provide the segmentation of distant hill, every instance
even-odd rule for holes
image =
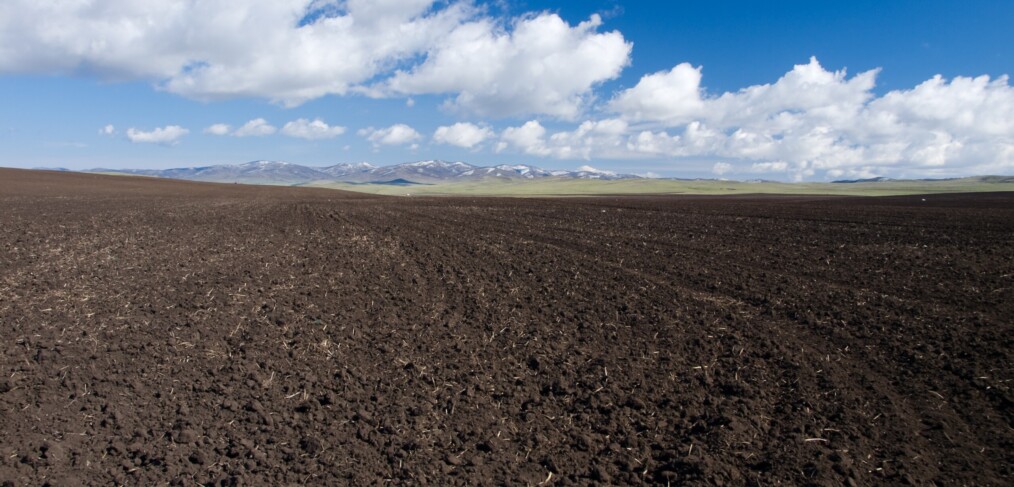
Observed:
[[[95,169],[88,172],[119,173],[196,181],[291,185],[328,181],[352,183],[379,183],[387,184],[440,183],[491,180],[529,180],[545,178],[609,180],[637,179],[641,176],[603,171],[585,167],[577,171],[549,170],[527,165],[503,165],[483,167],[461,162],[452,162],[437,160],[430,160],[379,167],[366,163],[349,164],[345,163],[326,167],[311,167],[279,161],[254,161],[237,165],[220,165],[159,170],[137,169]]]
[[[981,182],[988,183],[1014,183],[1014,176],[982,176],[978,178]]]
[[[376,185],[399,186],[410,186],[429,185],[426,183],[421,183],[410,181],[400,178],[387,181],[374,181],[367,183],[349,183],[352,184],[367,184]]]
[[[955,178],[933,178],[911,179],[896,179],[885,177],[876,177],[863,179],[843,180],[837,180],[830,182],[834,184],[880,183],[901,182],[913,182],[918,181],[931,183],[936,182],[936,183],[952,181],[976,181],[984,183],[1014,183],[1014,176],[971,176],[973,177]]]
[[[366,163],[345,163],[322,167],[312,167],[278,161],[256,161],[235,165],[220,165],[159,170],[137,169],[94,169],[86,172],[121,174],[211,182],[322,187],[378,194],[528,196],[628,194],[786,194],[872,196],[997,191],[1014,191],[1014,176],[978,176],[959,178],[921,179],[897,179],[882,177],[824,182],[789,183],[759,179],[743,181],[712,179],[649,178],[600,170],[586,166],[573,170],[550,170],[525,164],[484,166],[438,160],[428,160],[379,167]]]
[[[121,173],[175,179],[212,182],[237,182],[241,183],[291,185],[317,180],[330,179],[330,175],[322,170],[284,162],[270,161],[256,161],[237,165],[221,165],[187,168],[177,168],[161,170],[135,169],[95,169],[90,172]]]
[[[891,181],[891,178],[881,177],[875,177],[871,178],[860,179],[844,180],[837,180],[831,182],[834,184],[844,184],[867,183],[878,182]]]

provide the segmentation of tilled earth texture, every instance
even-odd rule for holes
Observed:
[[[37,171],[0,170],[0,485],[937,485],[1000,486],[1014,483],[1014,375],[1014,194],[945,195],[886,198],[670,197],[555,199],[378,198],[326,190],[225,185]]]

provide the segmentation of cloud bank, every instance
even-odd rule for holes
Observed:
[[[873,94],[878,69],[848,77],[846,71],[827,71],[813,58],[806,64],[800,64],[773,83],[747,87],[736,92],[708,95],[702,86],[702,68],[683,63],[668,71],[645,75],[635,86],[617,93],[603,108],[611,117],[584,122],[574,130],[562,130],[551,134],[536,120],[502,131],[497,150],[514,150],[524,154],[569,159],[669,159],[673,161],[723,159],[712,168],[716,174],[772,173],[777,177],[799,180],[809,178],[869,177],[878,175],[945,176],[964,174],[998,174],[1014,172],[1014,92],[1007,77],[959,77],[949,80],[937,76],[909,90],[895,90],[878,97]]]
[[[204,129],[205,134],[220,136],[247,137],[261,137],[280,133],[286,136],[308,140],[317,140],[332,139],[345,133],[347,129],[342,126],[332,126],[319,118],[312,120],[301,118],[288,122],[279,130],[263,118],[256,118],[249,121],[234,130],[231,125],[224,123],[216,123]]]
[[[542,14],[523,18],[516,23],[511,31],[498,28],[490,18],[460,26],[439,41],[430,51],[425,62],[408,70],[400,70],[383,84],[383,90],[401,94],[451,94],[455,96],[446,105],[456,111],[496,117],[538,113],[569,119],[577,118],[585,107],[589,93],[596,84],[618,77],[629,62],[632,45],[618,32],[598,33],[603,20],[596,14],[587,21],[572,27],[555,14]]]
[[[530,14],[517,19],[493,18],[471,1],[395,0],[250,0],[242,2],[182,2],[174,0],[100,0],[89,2],[40,2],[36,0],[6,0],[0,4],[0,73],[80,74],[111,80],[149,80],[164,90],[202,101],[256,96],[292,107],[322,96],[357,92],[379,97],[432,94],[449,96],[448,107],[495,117],[526,114],[572,117],[584,106],[594,85],[617,76],[628,63],[631,46],[619,32],[600,33],[601,19],[597,16],[573,27],[553,13]]]

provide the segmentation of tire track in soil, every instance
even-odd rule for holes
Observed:
[[[784,329],[793,323],[783,321],[771,324],[758,321],[760,314],[756,309],[729,296],[689,288],[679,284],[663,275],[644,272],[608,262],[596,262],[597,265],[603,265],[638,279],[647,280],[662,289],[668,289],[669,294],[689,298],[727,311],[741,320],[746,318],[746,322],[736,328],[737,343],[764,343],[764,349],[783,351],[787,349],[800,351],[802,355],[810,357],[830,356],[832,352],[841,360],[840,350],[827,350],[822,340],[817,340],[813,335],[797,329],[790,333],[785,333]],[[886,386],[889,382],[879,375],[873,375],[849,362],[834,364],[838,368],[847,370],[838,373],[836,379],[829,384],[825,378],[819,379],[821,389],[832,389],[835,382],[843,382],[842,377],[854,378],[857,371],[866,383],[874,384],[872,398],[883,405],[872,409],[880,411],[892,410],[890,416],[902,418],[915,416],[905,400],[899,397],[892,387]],[[799,380],[794,373],[792,377],[776,379],[777,383],[783,384],[782,398],[775,404],[762,408],[753,403],[749,412],[735,419],[741,421],[759,417],[769,418],[785,414],[785,411],[798,407],[800,402],[806,402],[791,384],[797,384]],[[579,255],[579,261],[590,255],[589,249],[581,243],[559,239],[548,239],[527,231],[498,229],[531,240],[541,240],[543,244],[558,250],[570,250]],[[831,456],[842,458],[844,454],[859,458],[861,463],[867,464],[868,471],[875,470],[881,462],[864,459],[863,454],[882,456],[872,448],[860,448],[845,441],[846,445],[837,445],[836,449],[827,448]],[[819,430],[813,433],[814,446],[823,446],[827,441],[821,436],[828,436],[826,430],[834,431],[838,436],[855,433],[828,428]],[[781,460],[777,458],[767,458],[754,462],[755,467],[762,469]],[[780,456],[790,458],[806,457],[806,452],[801,449],[794,449]],[[791,436],[799,431],[791,431],[799,425],[789,424],[782,435]],[[908,468],[924,469],[933,463],[925,460]],[[744,368],[740,363],[724,364],[730,368],[735,366],[738,372]],[[815,378],[809,377],[811,390],[817,387]],[[773,335],[780,337],[776,343],[765,338]],[[738,384],[726,385],[726,389],[732,389],[743,386]],[[909,424],[893,431],[897,435]],[[811,361],[810,368],[816,370],[817,365]],[[417,220],[424,215],[414,214],[413,217]],[[838,469],[844,473],[846,469],[839,465]],[[705,369],[709,366],[697,366],[696,369]],[[753,367],[766,368],[762,363]],[[712,441],[710,446],[717,447],[716,442]],[[873,414],[868,414],[864,419],[868,420]],[[762,331],[757,333],[757,327],[762,327]],[[829,427],[837,424],[828,422]],[[850,472],[850,476],[854,478],[855,473]],[[814,415],[827,417],[829,415]]]
[[[882,405],[866,409],[874,411],[866,415],[866,420],[871,417],[918,418],[934,414],[939,415],[940,403],[914,397],[910,399],[911,393],[897,391],[897,381],[874,372],[866,366],[871,357],[862,354],[855,358],[850,358],[848,364],[843,367],[849,371],[839,377],[864,377],[864,382],[871,385],[873,399]],[[937,460],[911,452],[925,450],[927,439],[915,438],[916,445],[909,444],[906,449],[886,454],[887,459],[880,462],[864,460],[870,471],[882,470],[887,463],[899,463],[899,459],[914,464],[900,469],[903,475],[905,469],[921,471],[927,469],[934,470],[932,466]],[[831,343],[823,344],[828,338],[815,336],[804,328],[794,327],[794,335],[805,335],[802,339],[792,337],[793,347],[801,350],[808,349],[807,355],[830,356],[830,351],[841,356],[841,350],[848,350],[848,341],[843,345],[835,346]],[[742,308],[747,305],[724,295],[717,299],[710,294],[695,290],[691,292],[696,299]],[[588,249],[581,244],[556,238],[549,240],[543,239],[543,243],[559,248],[563,246],[577,247],[579,253],[588,254]],[[920,422],[908,420],[894,428],[893,435],[903,435],[908,431],[919,430]],[[770,332],[776,333],[788,325],[794,325],[794,321],[784,321],[785,317],[782,313],[783,321],[768,326]],[[947,411],[948,419],[952,422],[962,423],[961,416],[953,410]],[[513,233],[531,239],[539,239],[539,236],[514,229]],[[941,441],[946,438],[948,443],[954,443],[945,431],[932,441]],[[762,314],[754,307],[739,314],[758,316]],[[977,444],[973,441],[961,445],[953,444],[952,448],[966,448]],[[664,276],[656,274],[652,275],[654,282],[661,284]],[[626,269],[624,270],[644,278],[644,273]],[[822,350],[813,350],[813,343],[820,343]],[[831,341],[840,344],[844,341],[839,338]],[[968,433],[972,429],[966,427],[962,433]],[[891,469],[897,471],[898,467],[892,464]],[[680,291],[687,291],[686,287],[680,287]],[[934,390],[933,386],[921,390]],[[997,423],[996,427],[1003,427],[1003,423]],[[1003,410],[1003,403],[1001,399],[1000,410]],[[955,430],[951,429],[951,434],[955,434]],[[554,231],[554,235],[560,234]]]

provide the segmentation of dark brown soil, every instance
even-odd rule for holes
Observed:
[[[1011,485],[1014,481],[1014,329],[1014,194],[876,198],[781,198],[397,199],[365,197],[335,191],[203,184],[121,177],[0,170],[0,482],[16,485],[132,484],[577,485],[597,484],[818,485]]]

